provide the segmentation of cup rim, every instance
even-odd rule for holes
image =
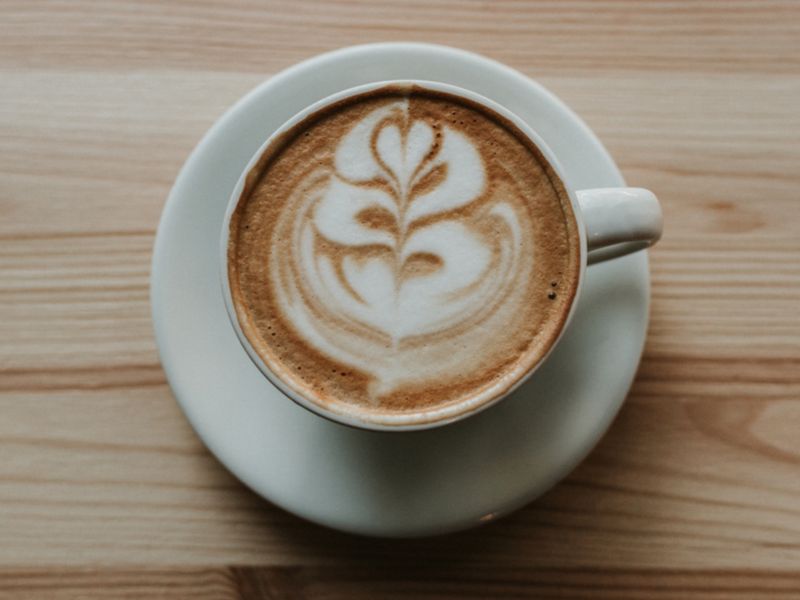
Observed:
[[[347,88],[329,95],[303,108],[269,135],[247,163],[229,197],[222,223],[220,242],[220,280],[225,309],[239,341],[251,360],[272,385],[298,405],[330,421],[358,429],[388,432],[402,432],[428,430],[457,422],[479,413],[501,402],[527,381],[546,361],[559,343],[573,318],[583,284],[587,263],[587,244],[586,233],[576,193],[566,182],[561,165],[553,152],[527,122],[502,105],[480,94],[458,86],[435,81],[419,79],[394,79],[374,82]],[[464,98],[488,108],[507,119],[525,135],[541,153],[558,178],[569,199],[579,238],[579,264],[577,280],[568,311],[556,336],[542,356],[511,384],[495,395],[461,411],[452,411],[440,418],[391,423],[360,418],[354,415],[329,410],[294,390],[272,371],[255,349],[242,329],[232,296],[229,277],[228,248],[230,233],[230,221],[240,202],[247,177],[273,142],[312,114],[328,106],[357,95],[378,90],[385,87],[396,87],[415,86]],[[424,414],[434,414],[438,411],[428,411]]]

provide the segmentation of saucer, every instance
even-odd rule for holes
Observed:
[[[169,384],[188,419],[207,446],[239,479],[274,504],[313,522],[357,534],[404,537],[444,533],[491,521],[533,500],[570,472],[594,446],[614,418],[632,382],[643,347],[648,318],[649,280],[647,256],[642,252],[588,268],[574,318],[555,351],[530,380],[500,404],[466,420],[437,429],[408,433],[376,433],[349,428],[318,417],[289,400],[266,380],[244,351],[229,321],[221,295],[218,245],[228,197],[251,157],[272,132],[302,108],[341,89],[384,79],[422,79],[439,81],[470,89],[502,104],[528,122],[560,159],[567,184],[575,189],[626,185],[615,164],[590,129],[555,96],[518,72],[483,57],[451,48],[421,44],[390,43],[351,47],[313,58],[279,73],[245,96],[215,123],[186,161],[168,198],[157,233],[153,258],[151,297],[156,339]]]

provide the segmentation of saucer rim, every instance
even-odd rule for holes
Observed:
[[[452,532],[493,520],[528,503],[564,477],[591,451],[616,415],[629,391],[642,351],[648,322],[650,293],[648,260],[645,251],[626,259],[632,261],[637,255],[644,286],[640,300],[645,308],[638,349],[631,374],[623,386],[624,392],[619,398],[610,400],[603,418],[590,438],[585,439],[582,448],[566,467],[555,469],[551,475],[530,486],[529,493],[503,503],[502,509],[488,512],[480,518],[469,515],[439,525],[417,527],[413,525],[385,527],[374,523],[357,523],[331,515],[324,516],[296,505],[268,489],[263,480],[254,481],[227,451],[224,440],[216,437],[194,412],[191,391],[180,389],[177,365],[171,359],[171,346],[165,332],[164,320],[168,318],[168,312],[161,302],[164,278],[158,258],[170,250],[166,232],[173,228],[178,205],[200,158],[215,141],[249,105],[267,95],[276,87],[293,78],[303,79],[311,71],[347,61],[359,54],[433,52],[449,60],[471,61],[480,69],[493,69],[514,80],[514,84],[535,92],[540,98],[554,106],[579,129],[583,142],[594,146],[595,159],[607,163],[600,168],[623,186],[624,181],[611,157],[594,134],[582,120],[558,98],[538,83],[505,65],[467,51],[431,44],[396,42],[392,43],[368,44],[344,48],[308,59],[277,74],[255,87],[224,113],[206,133],[186,160],[170,192],[161,217],[154,246],[151,274],[151,306],[159,356],[176,399],[198,435],[221,462],[249,487],[274,504],[293,514],[326,526],[354,533],[387,537],[411,537]]]

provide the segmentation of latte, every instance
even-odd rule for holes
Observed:
[[[576,292],[580,268],[579,230],[565,188],[536,146],[515,125],[488,108],[460,97],[419,87],[390,86],[351,97],[313,113],[273,141],[249,173],[228,229],[228,280],[238,323],[256,353],[272,373],[296,393],[332,412],[388,424],[412,417],[417,422],[437,419],[498,398],[530,371],[551,348],[564,324]]]

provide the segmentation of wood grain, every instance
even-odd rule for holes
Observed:
[[[318,597],[347,599],[394,598],[524,598],[545,599],[592,598],[620,600],[627,598],[638,598],[645,594],[647,598],[717,599],[728,598],[792,598],[796,591],[798,577],[779,573],[738,573],[733,577],[726,573],[710,571],[652,571],[618,570],[520,569],[495,568],[467,571],[444,568],[415,568],[398,571],[390,567],[377,569],[368,567],[341,569],[299,567],[266,569],[234,568],[232,574],[242,599],[271,598],[314,598]]]
[[[800,598],[800,171],[800,5],[791,1],[706,3],[609,1],[599,2],[302,2],[19,2],[0,3],[0,546],[0,598],[427,598],[450,597],[607,598]],[[248,492],[211,457],[191,431],[171,396],[156,355],[148,306],[149,261],[155,229],[170,184],[194,144],[225,108],[271,73],[316,53],[356,42],[422,39],[486,53],[542,81],[581,114],[609,148],[631,184],[652,188],[663,201],[667,234],[651,255],[653,283],[652,321],[640,371],[625,407],[601,444],[569,478],[524,510],[483,529],[435,539],[392,542],[346,536],[302,522]]]
[[[768,598],[772,600],[796,600],[797,577],[777,572],[746,572],[734,574],[715,571],[596,571],[505,569],[479,570],[466,573],[444,569],[416,569],[399,572],[395,569],[286,567],[248,568],[233,567],[214,569],[112,569],[54,570],[44,574],[38,570],[4,572],[0,578],[0,596],[23,600],[45,597],[54,600],[100,597],[108,600],[142,598],[217,600],[258,600],[264,598],[283,600],[314,598],[340,600],[468,598],[528,598],[544,600],[584,598],[618,600],[645,597],[652,599],[712,600]]]

